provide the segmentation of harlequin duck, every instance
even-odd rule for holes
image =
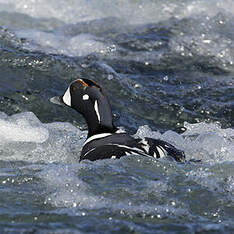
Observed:
[[[77,79],[70,84],[63,96],[50,98],[52,103],[59,104],[64,104],[74,109],[78,112],[82,114],[86,121],[88,126],[88,135],[81,152],[80,161],[87,159],[92,161],[100,159],[115,158],[119,158],[123,156],[136,154],[146,156],[148,157],[161,158],[167,157],[179,162],[185,162],[185,155],[183,151],[179,150],[172,145],[162,140],[145,137],[144,139],[136,139],[129,135],[118,130],[113,123],[113,118],[111,108],[109,102],[102,89],[98,84],[88,79]]]

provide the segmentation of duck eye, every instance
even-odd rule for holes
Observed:
[[[71,86],[71,91],[74,92],[78,89],[76,86]]]

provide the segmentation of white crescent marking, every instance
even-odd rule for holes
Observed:
[[[144,138],[143,140],[139,142],[142,144],[143,144],[142,147],[146,152],[146,153],[150,153],[149,152],[150,147],[148,143]]]
[[[159,153],[160,157],[161,159],[161,157],[165,157],[166,155],[166,154],[165,150],[158,146],[156,147]]]
[[[63,98],[62,98],[64,103],[69,106],[71,106],[71,100],[70,89],[70,85],[63,96]]]
[[[137,153],[138,153],[145,156],[150,157],[152,156],[148,155],[142,150],[138,148],[134,147],[129,147],[125,145],[113,144],[109,143],[111,144],[106,144],[108,145],[112,145],[117,146],[121,148],[125,148],[126,149],[131,150],[131,152],[132,154]],[[137,152],[134,152],[135,151]]]
[[[97,134],[90,137],[85,141],[84,145],[93,140],[96,140],[97,139],[106,137],[112,135],[111,133],[100,133],[102,134]]]
[[[88,154],[96,149],[97,148],[93,148],[91,149],[85,153],[83,157],[84,157]]]

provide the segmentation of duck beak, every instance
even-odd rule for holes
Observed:
[[[65,105],[63,101],[61,96],[56,96],[51,98],[50,97],[50,102],[52,102],[54,104],[61,105]]]

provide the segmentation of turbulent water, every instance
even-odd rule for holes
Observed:
[[[156,0],[101,0],[97,1],[75,0],[0,0],[0,182],[0,233],[234,233],[234,45],[234,2],[230,0],[175,0],[160,1]],[[92,79],[101,84],[112,105],[116,125],[125,129],[137,137],[149,136],[165,140],[185,151],[187,159],[202,159],[199,163],[178,163],[146,158],[135,155],[125,157],[118,160],[112,159],[93,162],[86,161],[79,163],[79,154],[87,133],[87,127],[83,118],[73,110],[54,105],[48,101],[53,96],[62,94],[70,82],[78,77]]]

